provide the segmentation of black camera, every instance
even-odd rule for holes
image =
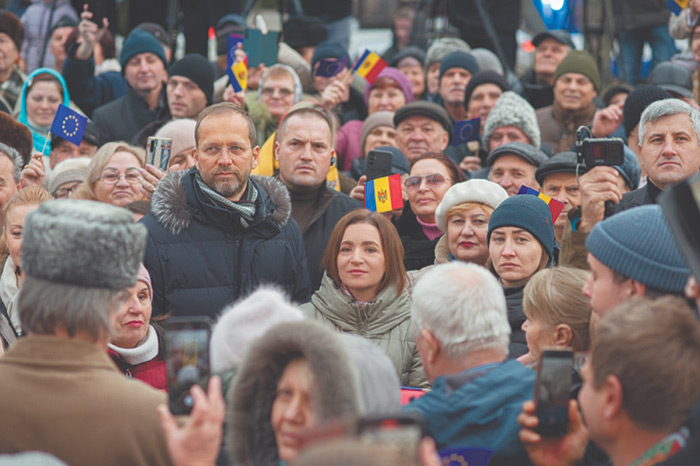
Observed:
[[[618,138],[588,138],[576,143],[577,163],[583,165],[588,169],[598,166],[609,166],[622,165],[624,162],[624,144],[622,140]]]

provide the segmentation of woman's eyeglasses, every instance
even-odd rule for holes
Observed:
[[[421,185],[424,178],[429,187],[438,187],[445,183],[445,182],[449,180],[439,173],[434,174],[418,176],[418,175],[408,177],[404,182],[405,186],[409,189],[418,189]]]
[[[129,168],[123,173],[119,173],[119,170],[109,169],[103,171],[100,180],[107,184],[116,184],[122,175],[129,184],[135,184],[139,182],[140,174],[139,170],[136,168]]]

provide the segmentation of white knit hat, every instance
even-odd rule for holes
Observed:
[[[438,206],[435,213],[437,227],[444,233],[447,233],[447,215],[449,210],[456,205],[468,202],[474,202],[483,204],[491,207],[495,210],[508,196],[507,191],[502,187],[496,183],[482,179],[472,179],[467,181],[455,184],[449,189]]]
[[[303,314],[298,308],[291,304],[280,290],[271,286],[262,286],[246,298],[229,305],[223,310],[219,319],[213,328],[210,343],[210,359],[212,373],[218,373],[231,369],[241,362],[250,344],[269,329],[279,323],[303,320]]]
[[[172,139],[171,158],[183,151],[195,147],[195,131],[196,121],[191,119],[176,119],[162,126],[155,134],[156,137],[166,137]]]

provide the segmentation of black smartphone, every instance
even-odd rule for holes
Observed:
[[[374,149],[369,151],[366,164],[365,175],[368,181],[388,176],[392,174],[392,168],[393,154],[388,151],[378,150]]]
[[[552,437],[563,436],[567,433],[569,418],[568,414],[570,394],[571,393],[574,356],[573,350],[569,348],[549,348],[543,350],[542,355],[538,364],[534,395],[536,406],[535,412],[539,420],[537,432],[543,436]]]
[[[190,393],[191,387],[196,383],[203,387],[207,380],[210,373],[209,344],[211,333],[211,323],[207,317],[172,317],[166,320],[165,340],[166,362],[168,377],[169,403],[171,412],[176,415],[189,414],[193,406],[193,399]]]
[[[147,155],[147,163],[154,166],[159,167],[162,171],[167,171],[171,154],[172,144],[172,139],[169,138],[152,136],[147,139],[146,149]]]
[[[356,431],[357,438],[362,442],[394,450],[404,455],[409,460],[414,461],[419,458],[420,439],[428,435],[425,423],[421,416],[406,413],[393,416],[365,416],[357,420]]]

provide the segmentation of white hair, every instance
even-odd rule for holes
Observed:
[[[452,262],[448,264],[439,265],[425,274],[418,282],[412,291],[412,321],[414,330],[417,335],[424,329],[429,330],[439,342],[449,358],[456,359],[476,350],[491,349],[501,349],[507,355],[511,330],[507,317],[506,302],[502,288],[494,276],[486,269],[478,265],[459,262]]]

